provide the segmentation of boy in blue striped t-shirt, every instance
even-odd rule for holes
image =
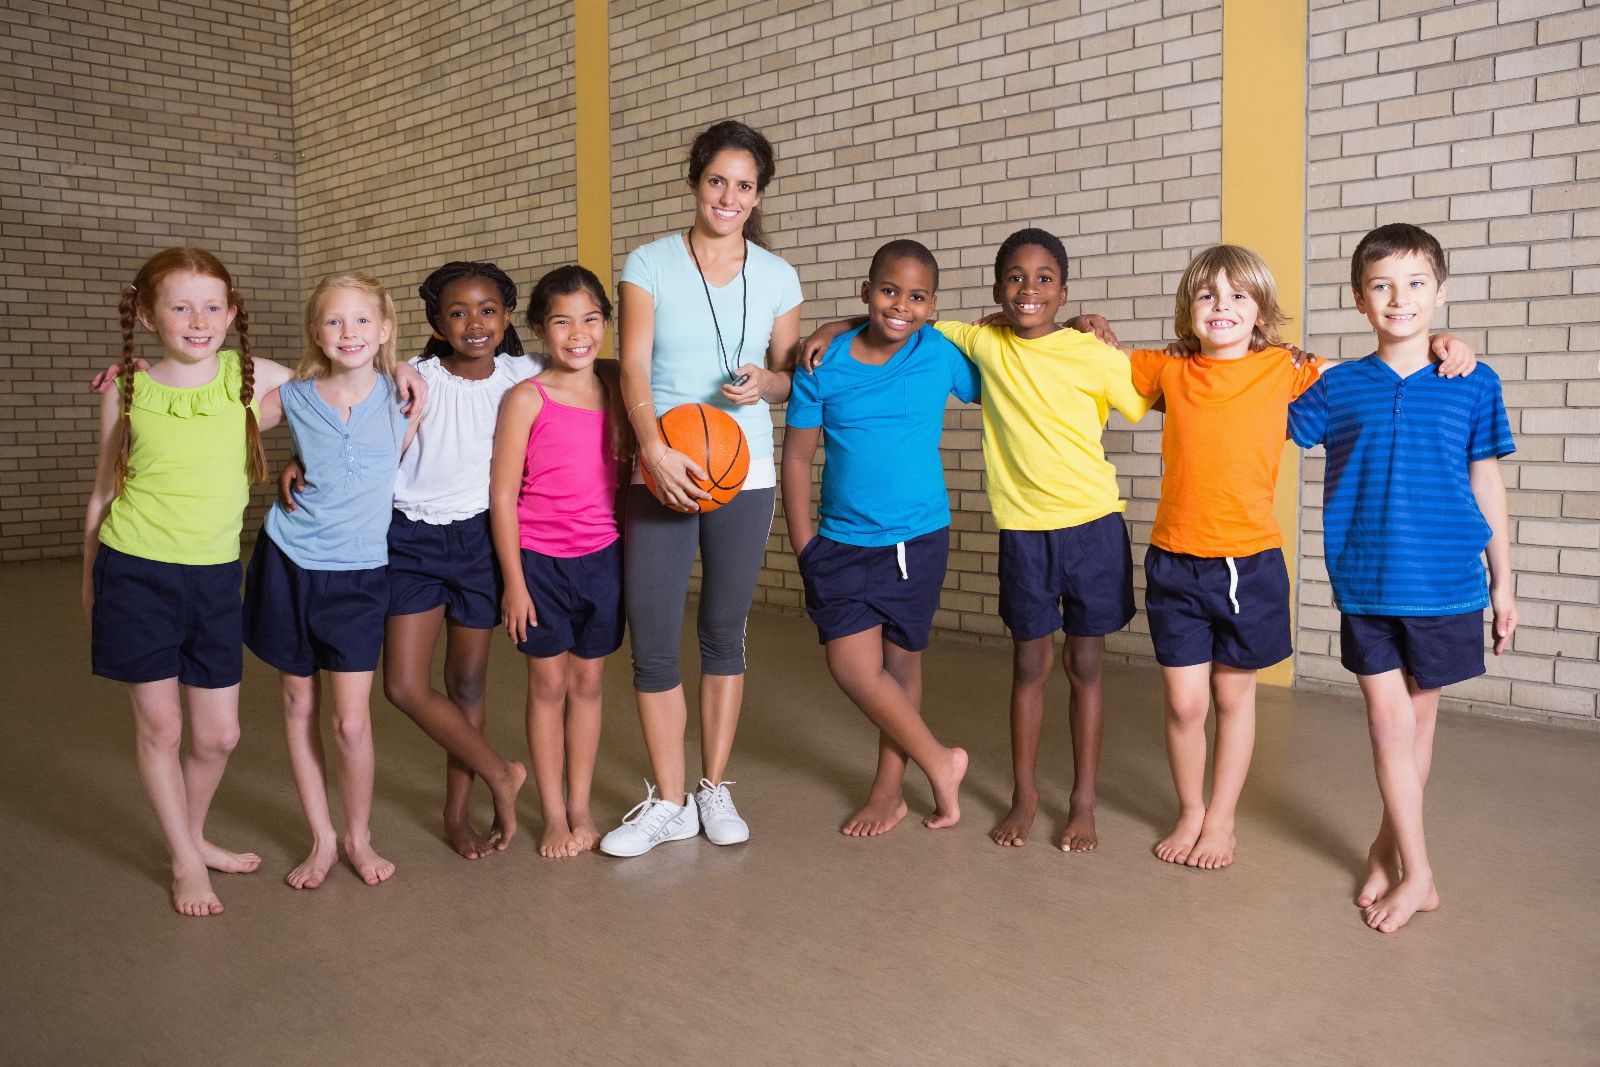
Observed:
[[[1445,302],[1446,259],[1436,239],[1415,225],[1390,223],[1365,235],[1353,254],[1351,279],[1357,308],[1370,320],[1379,338],[1375,355],[1333,367],[1289,408],[1290,433],[1303,448],[1325,443],[1324,554],[1341,622],[1342,663],[1357,676],[1366,701],[1384,815],[1357,901],[1370,928],[1389,933],[1439,904],[1426,852],[1422,816],[1440,688],[1484,673],[1482,608],[1492,605],[1495,654],[1504,650],[1518,622],[1510,566],[1506,494],[1497,459],[1515,451],[1497,376],[1487,365],[1470,377],[1440,378],[1430,367],[1428,331],[1433,312]]]

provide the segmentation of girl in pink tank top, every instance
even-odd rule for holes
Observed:
[[[596,361],[613,308],[598,278],[580,266],[564,266],[543,276],[529,299],[528,322],[548,352],[548,368],[505,394],[497,423],[490,482],[491,528],[505,586],[501,620],[530,665],[527,716],[530,752],[545,822],[538,850],[546,858],[570,857],[594,848],[601,838],[590,812],[590,793],[599,740],[603,659],[621,645],[624,624],[617,499],[632,449],[614,375],[598,374]]]

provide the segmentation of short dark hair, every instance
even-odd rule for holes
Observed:
[[[920,242],[910,239],[896,239],[881,246],[874,255],[870,264],[868,277],[869,281],[876,280],[881,272],[889,265],[902,259],[912,259],[926,268],[932,276],[933,290],[938,291],[939,269],[937,261],[929,249]]]
[[[526,320],[531,328],[540,329],[554,298],[579,292],[587,292],[593,297],[606,322],[611,322],[613,309],[603,285],[595,274],[580,265],[566,265],[547,272],[536,282],[529,298]]]
[[[1068,257],[1063,243],[1054,235],[1042,229],[1030,227],[1016,231],[1006,238],[996,254],[995,267],[995,280],[998,284],[1007,259],[1021,247],[1032,245],[1040,246],[1055,259],[1060,272],[1062,282],[1066,281],[1068,274]]]
[[[1354,292],[1361,293],[1365,270],[1374,263],[1393,256],[1412,254],[1419,255],[1427,259],[1437,282],[1442,284],[1448,277],[1445,253],[1435,237],[1420,227],[1407,223],[1391,223],[1377,228],[1366,234],[1357,245],[1351,259],[1351,285]]]

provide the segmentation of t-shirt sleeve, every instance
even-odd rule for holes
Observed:
[[[1293,367],[1291,381],[1291,400],[1300,397],[1318,381],[1326,366],[1325,361],[1314,355],[1307,353],[1299,367]],[[1286,352],[1283,358],[1290,359]]]
[[[1134,350],[1129,357],[1134,388],[1143,396],[1153,398],[1162,392],[1160,377],[1164,360],[1171,359],[1165,352],[1153,350]]]
[[[1320,377],[1290,405],[1288,411],[1288,422],[1290,435],[1301,448],[1310,448],[1326,442],[1329,409],[1328,402],[1328,383],[1326,378]]]
[[[649,254],[650,245],[646,245],[635,249],[629,253],[625,260],[619,283],[631,283],[645,290],[654,298],[659,295],[656,266]]]
[[[820,427],[824,418],[819,376],[827,365],[827,361],[839,357],[837,338],[825,354],[823,366],[811,373],[796,369],[788,403],[785,420],[787,426],[803,429]]]
[[[977,402],[981,396],[981,377],[975,364],[952,345],[946,345],[952,378],[950,393],[967,404]]]
[[[959,349],[967,357],[972,358],[977,339],[985,328],[953,320],[938,320],[933,323],[934,328]]]
[[[773,315],[775,319],[801,305],[803,296],[797,270],[785,260],[777,258],[778,274]]]
[[[1492,457],[1499,458],[1512,454],[1516,449],[1503,399],[1498,376],[1491,373],[1481,387],[1474,411],[1468,442],[1468,460],[1474,462]],[[1478,374],[1462,380],[1471,383],[1487,369],[1480,366]]]
[[[1112,406],[1122,413],[1131,422],[1137,422],[1150,408],[1152,400],[1135,388],[1130,360],[1121,350],[1101,342],[1097,342],[1103,350],[1104,384],[1105,395]]]

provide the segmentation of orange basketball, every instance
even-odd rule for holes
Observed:
[[[749,452],[745,437],[736,420],[722,409],[703,403],[682,404],[669,410],[657,419],[660,434],[667,446],[684,454],[709,474],[709,481],[695,479],[696,484],[711,495],[711,499],[699,501],[700,512],[708,512],[729,502],[737,495],[748,474]],[[645,465],[644,480],[653,493],[657,489],[649,468]]]

